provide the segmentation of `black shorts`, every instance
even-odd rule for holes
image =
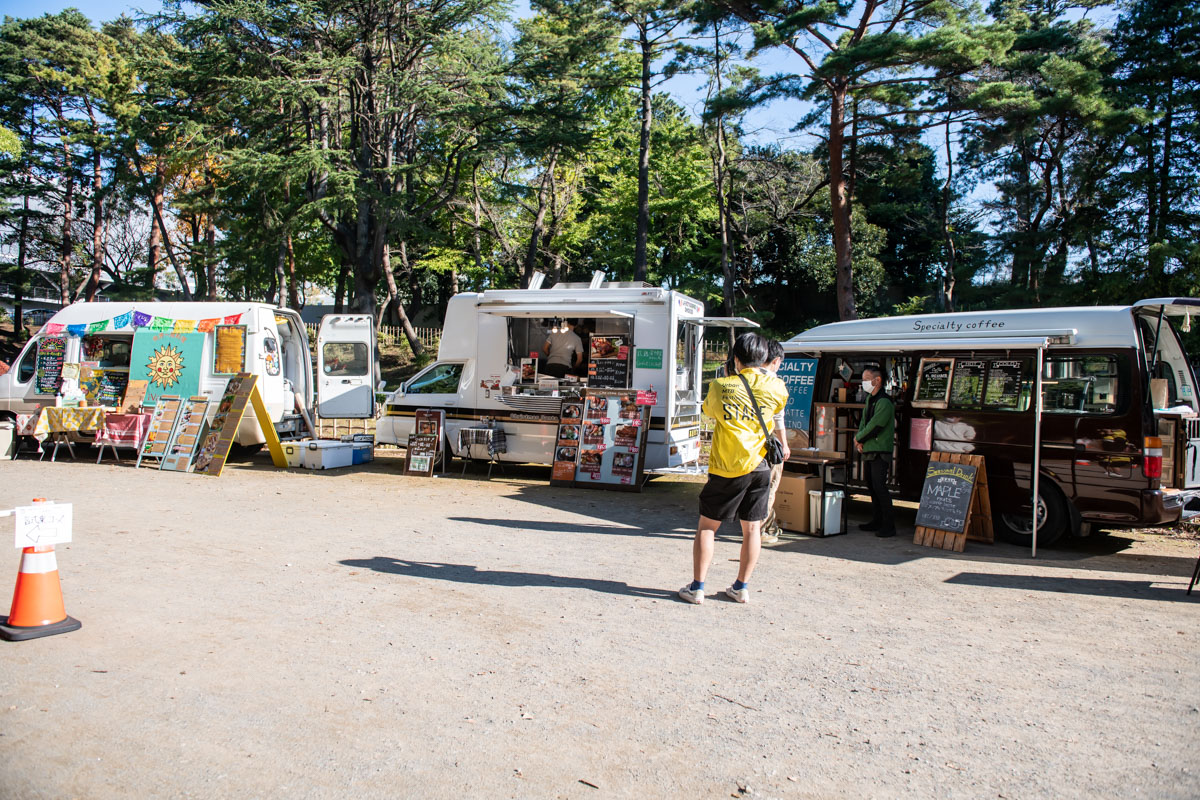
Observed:
[[[736,518],[743,521],[764,521],[768,515],[769,505],[770,470],[764,459],[752,472],[741,476],[730,478],[710,474],[699,498],[700,514],[705,517],[720,521]]]

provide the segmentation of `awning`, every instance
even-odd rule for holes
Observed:
[[[759,323],[744,317],[701,317],[697,318],[681,318],[682,321],[699,323],[707,327],[720,328],[756,328],[760,327]]]
[[[575,318],[579,317],[596,318],[633,318],[635,313],[614,310],[609,306],[575,303],[567,301],[541,304],[514,304],[506,302],[481,303],[476,306],[480,312],[498,316],[518,318]]]
[[[1194,314],[1200,317],[1200,298],[1178,297],[1142,299],[1133,304],[1133,308],[1144,308],[1156,311],[1161,307],[1164,311],[1166,316],[1182,316],[1188,314]]]
[[[825,337],[809,340],[793,340],[782,343],[786,353],[817,353],[826,352],[849,353],[873,353],[966,350],[1005,350],[1045,348],[1060,338],[1073,335],[1074,331],[1065,331],[1050,335],[1028,336],[989,336],[942,338],[878,338],[860,339],[856,337]]]

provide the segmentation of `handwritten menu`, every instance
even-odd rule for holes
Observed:
[[[95,369],[93,373],[92,391],[88,395],[89,404],[112,408],[119,407],[129,382],[127,370]]]
[[[187,472],[191,466],[206,423],[206,414],[209,402],[206,396],[192,396],[183,405],[179,421],[172,436],[165,455],[160,464],[160,469]]]
[[[974,465],[953,463],[941,461],[931,461],[928,466],[915,522],[917,526],[958,533],[964,532],[971,503],[977,469]]]
[[[951,385],[950,402],[952,406],[978,406],[982,401],[983,397],[986,362],[981,360],[974,360],[956,359],[954,366],[953,377]]]
[[[163,395],[158,398],[150,423],[149,430],[138,456],[136,466],[140,467],[143,458],[149,457],[162,459],[165,455],[169,443],[178,421],[181,400],[179,396]]]
[[[922,358],[920,366],[915,396],[912,405],[918,407],[925,407],[946,408],[954,362],[953,358]]]
[[[235,374],[244,370],[245,354],[246,326],[215,326],[215,341],[214,374]]]
[[[432,476],[435,468],[440,437],[435,435],[425,434],[413,434],[408,437],[406,451],[405,474],[427,476]]]
[[[588,386],[596,388],[626,388],[629,384],[629,346],[624,336],[592,336],[591,341],[591,358],[588,369]]]
[[[1005,409],[1017,409],[1020,401],[1025,362],[1018,360],[997,360],[990,363],[987,378],[984,400],[986,406]]]
[[[36,359],[35,392],[39,394],[53,394],[57,393],[61,384],[63,367],[66,350],[66,337],[44,337],[39,341]]]
[[[226,462],[256,383],[257,376],[252,373],[241,372],[229,379],[225,392],[211,421],[195,459],[194,472],[219,476]]]
[[[122,402],[119,409],[122,413],[138,413],[144,401],[148,386],[148,381],[144,380],[133,380],[128,382]]]

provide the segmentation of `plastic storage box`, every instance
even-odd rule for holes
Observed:
[[[310,441],[309,439],[297,442],[286,442],[282,444],[283,451],[289,467],[296,468],[303,466],[303,455]]]
[[[310,469],[330,469],[351,466],[353,462],[353,444],[336,441],[321,440],[308,442],[303,452],[303,467]]]
[[[373,444],[369,442],[351,442],[352,452],[352,464],[357,465],[369,462],[373,460]]]
[[[826,536],[841,534],[843,491],[826,491],[824,495],[825,517],[823,530],[821,524],[821,498],[822,492],[818,490],[809,490],[810,531],[813,535]]]

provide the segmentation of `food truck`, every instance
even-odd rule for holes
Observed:
[[[94,396],[87,402],[96,405],[118,405],[130,380],[146,380],[145,404],[154,404],[160,395],[208,396],[214,410],[231,376],[242,371],[257,374],[260,393],[281,437],[300,436],[308,430],[300,409],[311,409],[314,384],[306,330],[298,312],[261,303],[233,302],[80,302],[62,308],[30,339],[7,374],[0,376],[0,417],[34,413],[46,405],[54,405],[62,390],[64,366],[75,365],[70,372],[83,368],[92,376]],[[251,449],[266,442],[261,429],[250,414],[238,429],[236,443]]]
[[[696,462],[700,452],[700,414],[705,330],[758,325],[743,318],[705,317],[703,303],[676,291],[635,283],[580,284],[560,283],[549,289],[497,290],[454,295],[448,304],[437,360],[410,379],[389,396],[376,433],[378,442],[406,445],[419,410],[444,412],[446,445],[455,455],[472,455],[462,430],[488,427],[504,432],[505,450],[494,454],[497,460],[562,465],[568,460],[595,475],[676,467]],[[582,362],[561,378],[546,373],[544,345],[551,333],[571,328],[585,342]],[[599,411],[599,392],[629,392],[630,402],[614,397],[611,415]],[[643,445],[618,446],[618,441],[633,441],[630,430],[644,422]],[[599,420],[611,420],[612,430],[601,433]],[[634,416],[639,401],[646,413]]]
[[[1200,317],[1200,298],[1156,298],[1125,306],[1075,307],[918,315],[840,322],[816,327],[784,343],[788,361],[806,363],[815,376],[808,426],[814,446],[843,453],[858,475],[853,437],[862,405],[861,377],[864,366],[880,365],[897,414],[892,486],[903,498],[919,498],[931,451],[970,453],[985,457],[995,528],[1007,540],[1026,544],[1033,538],[1034,477],[1038,499],[1037,541],[1047,544],[1066,534],[1088,533],[1093,526],[1115,527],[1171,523],[1200,513],[1200,420],[1195,376],[1175,327],[1189,330],[1192,317]]]

